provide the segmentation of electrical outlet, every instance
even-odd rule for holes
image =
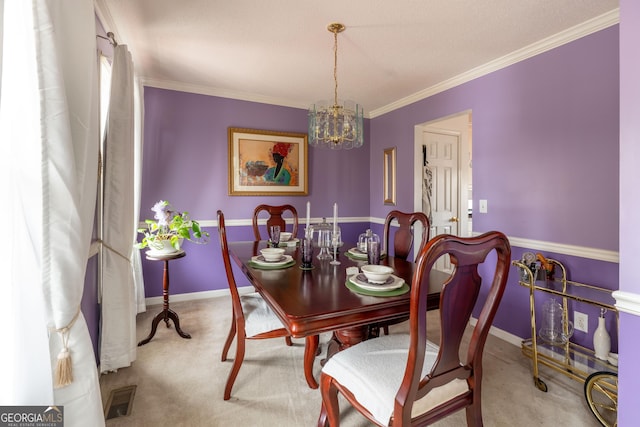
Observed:
[[[588,316],[587,314],[576,311],[574,311],[574,326],[575,330],[581,331],[587,333],[588,333]]]

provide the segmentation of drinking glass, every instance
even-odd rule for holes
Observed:
[[[370,265],[376,265],[380,263],[380,245],[379,241],[374,241],[370,240],[368,243],[367,248],[368,262]]]
[[[308,238],[304,238],[301,243],[302,259],[302,263],[301,267],[304,269],[308,269],[312,268],[313,247],[312,240]]]
[[[272,225],[274,226],[270,226],[269,231],[270,238],[269,241],[272,247],[278,247],[280,242],[280,226],[276,225]]]

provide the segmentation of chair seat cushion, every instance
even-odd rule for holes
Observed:
[[[362,406],[366,408],[380,424],[388,425],[394,409],[395,397],[400,387],[405,372],[409,349],[409,334],[393,334],[365,341],[344,350],[332,356],[323,368],[322,372],[331,376],[350,391]],[[468,387],[465,380],[456,380],[450,383],[434,389],[423,398],[415,402],[412,413],[413,417],[436,406],[442,402],[467,391]],[[427,340],[427,345],[421,377],[427,376],[436,360],[439,347]]]
[[[259,293],[255,292],[246,294],[240,296],[241,303],[245,318],[245,333],[248,338],[255,336],[262,333],[284,328],[283,324]]]

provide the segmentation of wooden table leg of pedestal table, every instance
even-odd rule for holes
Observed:
[[[150,341],[156,333],[157,327],[160,321],[163,319],[168,329],[170,327],[169,320],[173,321],[177,333],[183,338],[189,339],[191,338],[190,334],[186,333],[181,329],[178,315],[169,307],[169,260],[164,260],[163,279],[163,310],[154,317],[150,334],[144,339],[139,342],[138,346],[144,345]]]
[[[169,319],[173,321],[176,331],[180,336],[187,339],[191,338],[190,334],[183,332],[180,326],[179,318],[177,314],[169,308],[169,261],[165,259],[164,263],[163,284],[163,304],[164,320],[168,328],[169,326]]]

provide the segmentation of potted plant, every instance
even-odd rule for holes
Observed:
[[[143,239],[134,246],[139,249],[147,247],[156,252],[174,252],[180,250],[181,244],[184,239],[197,243],[206,243],[210,234],[201,229],[197,221],[190,219],[188,212],[180,212],[172,210],[171,204],[167,201],[158,201],[151,210],[156,214],[154,216],[155,220],[145,219],[146,228],[141,228],[137,230],[144,235]]]

